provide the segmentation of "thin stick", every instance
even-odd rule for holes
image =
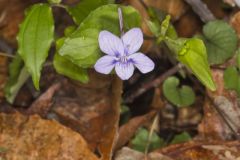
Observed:
[[[6,53],[0,52],[0,56],[1,56],[12,58],[16,58],[14,57],[16,56],[12,55]]]
[[[149,159],[147,157],[147,156],[150,144],[150,142],[152,138],[152,136],[154,132],[156,129],[156,127],[159,121],[159,114],[157,114],[154,118],[153,122],[151,126],[147,141],[147,143],[145,149],[144,156],[145,154],[145,160]]]
[[[150,82],[145,84],[141,87],[135,92],[131,95],[126,98],[125,102],[128,103],[132,102],[135,98],[141,95],[150,89],[154,87],[156,87],[160,85],[165,79],[172,75],[173,75],[179,71],[183,66],[183,65],[179,63],[180,64],[178,64],[172,68],[170,69],[166,72],[158,77],[154,80]]]
[[[199,16],[203,22],[206,22],[211,21],[216,19],[214,15],[212,13],[208,8],[206,4],[200,0],[185,0],[188,4],[192,6],[192,8]]]

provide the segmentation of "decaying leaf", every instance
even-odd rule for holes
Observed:
[[[69,129],[61,125],[55,121],[45,120],[41,119],[39,116],[35,115],[28,117],[19,113],[9,114],[0,113],[0,128],[1,126],[0,135],[0,144],[1,148],[4,148],[4,152],[0,152],[0,158],[8,160],[23,160],[27,159],[52,160],[96,160],[98,159],[88,148],[87,144],[80,134]]]
[[[157,151],[155,152],[157,152],[170,157],[175,159],[173,160],[201,160],[199,159],[205,160],[203,159],[210,160],[239,160],[240,158],[240,153],[238,152],[240,148],[240,144],[239,141],[232,141],[228,142],[220,141],[211,141],[203,142],[191,141],[191,142],[180,144],[172,145],[170,146]]]
[[[216,70],[212,70],[213,78],[216,83],[218,86],[217,90],[214,92],[208,92],[208,96],[212,99],[212,102],[208,99],[205,100],[204,109],[204,117],[202,122],[199,126],[199,132],[202,137],[209,139],[220,140],[224,140],[231,139],[234,137],[239,139],[240,129],[239,125],[240,121],[240,108],[238,107],[238,103],[237,96],[235,92],[224,89],[223,78],[223,72],[224,71],[215,69]]]
[[[118,121],[120,110],[119,112],[120,107],[121,81],[117,77],[100,75],[93,71],[89,71],[90,80],[88,84],[82,84],[78,82],[65,82],[62,86],[61,90],[55,97],[56,104],[55,102],[52,108],[52,114],[56,115],[60,122],[69,127],[80,133],[86,140],[93,151],[98,150],[103,160],[109,160],[112,155],[112,149],[117,137]]]

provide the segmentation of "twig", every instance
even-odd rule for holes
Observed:
[[[13,47],[8,44],[4,39],[0,38],[0,51],[5,53],[12,54],[14,53],[14,51]]]
[[[15,56],[13,55],[11,55],[7,53],[0,52],[0,56],[8,57],[11,58],[15,58]]]
[[[146,4],[143,0],[138,1],[140,2],[147,12],[148,9],[148,6]]]
[[[150,142],[152,138],[153,134],[157,127],[155,126],[158,126],[159,118],[159,114],[157,114],[154,118],[153,122],[151,126],[147,141],[147,143],[145,149],[144,156],[145,154],[145,160],[147,160],[147,155],[149,150]]]
[[[127,97],[126,96],[125,102],[128,103],[132,102],[134,99],[147,91],[152,88],[155,87],[159,86],[165,79],[172,75],[173,75],[179,71],[183,66],[183,65],[179,63],[180,64],[178,64],[172,68],[170,69],[166,72],[158,77],[154,80],[150,82],[145,84],[141,87],[135,92],[131,95]]]
[[[214,15],[212,13],[208,8],[207,5],[200,0],[185,0],[188,4],[192,6],[192,8],[199,16],[203,22],[206,22],[211,21],[216,19]]]

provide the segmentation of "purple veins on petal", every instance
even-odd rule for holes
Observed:
[[[109,55],[114,56],[119,56],[124,54],[124,47],[122,42],[120,38],[110,32],[106,31],[101,31],[99,35],[98,41],[99,39],[99,44],[101,51]]]
[[[134,67],[132,63],[123,63],[117,62],[115,68],[115,70],[118,76],[123,80],[127,80],[133,75],[134,71]]]
[[[115,65],[116,61],[114,56],[111,56],[108,55],[104,56],[99,59],[98,60],[94,66],[95,70],[100,73],[105,74],[109,74],[111,72]]]
[[[143,43],[143,34],[140,28],[134,28],[132,29],[127,32],[122,36],[122,40],[124,45],[125,53],[127,55],[132,54],[138,51]]]
[[[129,58],[138,69],[143,73],[147,73],[153,70],[155,66],[154,62],[149,58],[145,55],[141,53],[137,53],[130,55]]]
[[[99,44],[101,51],[107,54],[99,59],[96,63],[94,67],[97,72],[104,74],[109,74],[113,69],[115,66],[115,71],[118,76],[123,80],[127,80],[133,75],[135,67],[139,69],[142,73],[147,73],[153,70],[155,65],[153,61],[142,53],[136,53],[140,48],[143,42],[143,34],[140,28],[134,28],[125,33],[121,38],[121,39],[113,34],[107,31],[101,31],[99,35]]]

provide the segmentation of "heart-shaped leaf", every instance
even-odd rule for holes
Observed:
[[[98,43],[98,36],[101,30],[107,30],[117,35],[121,34],[119,28],[118,9],[119,5],[106,5],[98,8],[90,13],[88,17],[82,21],[82,22],[75,32],[70,35],[65,41],[62,47],[60,48],[59,53],[60,55],[65,57],[80,67],[88,68],[93,66],[97,60],[101,55]],[[140,26],[140,16],[138,12],[134,8],[130,7],[122,7],[123,16],[124,20],[124,26],[125,30],[135,27]]]
[[[174,144],[186,142],[192,139],[190,135],[186,132],[182,132],[182,133],[175,136],[174,137],[172,141],[171,140],[171,144]]]
[[[40,71],[41,73],[42,66],[46,59],[47,58],[50,47],[53,40],[54,30],[54,23],[53,18],[52,11],[51,7],[47,4],[37,4],[32,6],[32,8],[28,11],[23,23],[21,25],[17,40],[18,40],[18,52],[22,58],[29,73],[31,74],[34,85],[36,89],[39,89]]]
[[[179,83],[179,79],[175,77],[170,77],[166,79],[163,84],[163,91],[164,95],[167,99],[168,100],[175,105],[179,107],[186,106],[188,106],[194,103],[195,99],[195,94],[191,87],[183,85],[181,88],[178,87]]]
[[[237,43],[237,36],[233,28],[225,22],[224,21],[216,20],[217,21],[212,21],[208,23],[203,27],[204,41],[206,45],[208,54],[208,59],[211,65],[212,64],[220,64],[224,62],[229,58],[233,56],[235,49],[236,51]]]
[[[136,134],[134,138],[130,142],[133,149],[143,152],[145,151],[146,145],[148,142],[149,131],[144,128],[139,128],[139,129]],[[161,147],[165,144],[163,139],[160,137],[154,132],[150,141],[149,146],[149,151],[152,151],[153,150]]]

